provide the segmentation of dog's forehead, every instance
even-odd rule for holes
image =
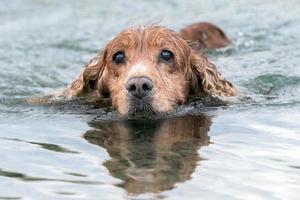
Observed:
[[[180,36],[175,32],[166,28],[159,26],[139,26],[141,27],[127,29],[123,31],[118,35],[116,36],[112,42],[115,45],[126,47],[126,46],[130,47],[137,44],[148,44],[157,45],[170,44],[170,45],[176,41],[179,42],[180,40]]]

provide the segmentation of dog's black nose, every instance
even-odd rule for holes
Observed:
[[[136,98],[141,99],[146,96],[147,96],[150,91],[151,91],[153,87],[153,83],[149,78],[145,77],[137,77],[129,79],[127,83],[126,84],[126,88],[130,94],[131,94],[136,97]]]

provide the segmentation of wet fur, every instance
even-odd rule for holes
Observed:
[[[227,46],[231,44],[232,43],[231,41],[224,32],[223,30],[214,24],[206,22],[199,22],[190,25],[184,28],[180,31],[180,35],[186,40],[190,42],[193,42],[194,49],[196,48],[199,50],[222,48]]]
[[[155,113],[162,113],[171,111],[180,104],[185,103],[190,96],[235,96],[237,92],[236,88],[220,74],[215,66],[211,63],[196,48],[196,50],[179,34],[166,28],[159,26],[149,26],[143,27],[130,28],[122,32],[105,46],[101,52],[87,64],[81,73],[60,95],[69,99],[82,96],[92,101],[104,98],[110,98],[112,101],[112,106],[122,115],[131,115],[143,110]],[[129,99],[124,85],[129,78],[138,76],[147,76],[153,80],[155,87],[151,95],[152,101],[152,105],[135,106],[132,110],[133,102]],[[165,63],[157,61],[157,56],[162,49],[168,49],[174,52],[175,57],[173,63]],[[127,63],[123,66],[117,66],[113,63],[112,58],[113,54],[120,50],[126,51]]]

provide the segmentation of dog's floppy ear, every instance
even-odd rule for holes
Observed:
[[[102,91],[106,90],[105,82],[104,80],[107,75],[105,64],[106,51],[105,49],[99,53],[95,58],[91,59],[89,63],[88,63],[80,74],[77,79],[76,79],[59,95],[67,98],[70,99],[75,97],[82,96],[89,94],[88,96],[99,97],[101,97],[103,92]]]
[[[190,67],[188,73],[189,73],[188,77],[190,82],[190,94],[197,96],[207,95],[223,97],[235,96],[238,92],[236,88],[220,74],[214,64],[209,62],[206,57],[197,52],[192,51],[190,59]]]

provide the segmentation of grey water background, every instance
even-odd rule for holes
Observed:
[[[49,0],[0,0],[0,187],[0,199],[177,199],[299,199],[300,179],[300,20],[300,2],[295,0],[287,1],[241,1],[202,0],[186,1],[169,1],[147,0],[143,1]],[[89,105],[83,107],[73,103],[43,105],[35,106],[26,104],[26,99],[37,94],[42,95],[49,94],[61,88],[74,79],[83,67],[101,48],[110,39],[127,26],[156,23],[178,30],[186,25],[199,21],[211,21],[222,27],[234,43],[233,47],[208,53],[209,57],[229,80],[236,84],[243,93],[251,98],[228,105],[205,108],[190,105],[178,112],[189,111],[183,115],[157,120],[122,122],[112,120],[111,112]],[[93,120],[100,116],[104,120]]]

